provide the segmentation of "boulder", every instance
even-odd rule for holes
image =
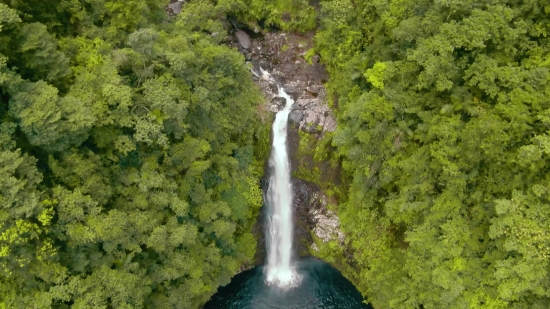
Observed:
[[[238,43],[240,44],[243,49],[249,50],[251,46],[251,41],[249,35],[245,32],[241,30],[239,30],[235,33]]]
[[[283,97],[275,97],[273,100],[273,102],[279,105],[284,106],[286,105],[286,99]]]
[[[299,124],[301,121],[303,117],[303,110],[292,110],[289,115],[289,120],[290,120],[295,123]]]
[[[177,15],[181,13],[184,1],[182,0],[178,0],[180,1],[174,1],[167,5],[166,8],[168,15]]]
[[[300,94],[301,93],[300,89],[296,88],[295,86],[290,84],[287,84],[283,86],[284,91],[289,95],[292,96],[296,96]]]
[[[318,55],[314,55],[311,60],[313,64],[314,63],[318,63],[320,59],[320,56]]]

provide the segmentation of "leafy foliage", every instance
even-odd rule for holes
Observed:
[[[239,17],[244,20],[248,20],[251,22],[261,21],[268,26],[276,26],[286,30],[294,30],[305,31],[314,29],[316,26],[317,13],[314,7],[309,5],[309,1],[303,0],[276,0],[272,1],[254,0],[243,0],[235,2],[239,4],[236,11]]]
[[[341,160],[347,175],[348,192],[340,197],[339,212],[350,252],[328,248],[324,255],[346,257],[343,270],[377,308],[546,308],[550,306],[548,245],[550,236],[548,192],[549,166],[547,145],[550,84],[549,79],[549,14],[543,1],[410,1],[396,0],[368,1],[322,1],[321,25],[316,48],[331,74],[328,85],[338,117],[338,128],[331,140],[337,151],[332,156]]]
[[[255,242],[250,230],[262,201],[259,177],[266,150],[254,144],[258,140],[267,140],[269,134],[257,113],[261,98],[241,55],[220,44],[225,35],[214,36],[203,29],[223,29],[221,19],[230,9],[208,1],[193,1],[179,17],[166,17],[163,0],[103,1],[62,0],[44,5],[43,1],[21,0],[0,3],[0,201],[0,308],[197,308],[207,300],[220,284],[227,283],[236,271],[254,256]],[[188,27],[194,24],[207,25],[203,28]]]

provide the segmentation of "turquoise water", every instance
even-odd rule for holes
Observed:
[[[204,309],[373,309],[368,305],[362,303],[363,299],[353,285],[334,268],[324,262],[314,258],[307,258],[297,262],[296,267],[299,274],[302,278],[299,286],[285,290],[276,286],[265,284],[264,266],[259,266],[236,275],[227,286],[220,287],[218,291],[204,307]]]

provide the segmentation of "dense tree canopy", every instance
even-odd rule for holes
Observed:
[[[550,204],[549,199],[550,155],[550,6],[543,0],[513,1],[427,1],[389,0],[367,1],[322,1],[321,28],[317,35],[317,49],[331,74],[329,87],[338,116],[338,129],[332,138],[336,159],[341,159],[348,178],[348,191],[341,198],[339,209],[349,251],[333,246],[326,255],[345,254],[348,258],[342,269],[377,308],[550,308]]]
[[[255,141],[268,139],[266,128],[258,119],[260,97],[240,54],[220,44],[228,37],[221,24],[230,8],[208,1],[193,1],[179,17],[168,17],[164,11],[165,1],[153,0],[62,0],[56,1],[0,0],[0,179],[0,308],[197,308],[254,255],[255,243],[250,229],[262,202],[259,181],[266,152],[264,144]]]
[[[544,0],[433,0],[322,0],[319,12],[306,0],[192,0],[178,16],[166,16],[164,0],[0,0],[0,308],[197,308],[254,255],[255,241],[250,231],[262,199],[258,184],[267,152],[269,126],[260,123],[259,94],[241,55],[223,45],[227,38],[226,16],[231,15],[252,25],[257,22],[286,29],[310,30],[319,24],[315,49],[331,75],[327,85],[339,128],[324,141],[319,158],[330,158],[343,167],[342,185],[335,189],[346,247],[333,242],[321,248],[320,255],[339,266],[376,308],[415,308],[550,308],[550,5]]]

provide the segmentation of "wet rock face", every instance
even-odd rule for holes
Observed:
[[[294,220],[294,240],[293,247],[296,253],[300,256],[308,255],[309,251],[309,247],[313,241],[311,230],[315,223],[309,213],[314,209],[322,207],[320,201],[314,198],[319,189],[316,185],[300,179],[293,179],[294,206],[293,210]]]
[[[327,209],[328,200],[327,196],[323,194],[319,186],[310,182],[299,179],[293,179],[294,207],[294,223],[295,227],[294,242],[294,247],[297,253],[301,256],[308,255],[310,246],[314,250],[318,250],[313,240],[313,234],[322,241],[327,242],[333,240],[337,240],[342,244],[344,240],[344,235],[340,230],[340,222],[336,214]]]
[[[303,109],[294,109],[290,112],[289,117],[290,121],[294,122],[295,123],[300,123],[302,120],[304,116],[304,112]]]
[[[266,33],[262,35],[252,34],[252,38],[242,30],[237,30],[235,34],[235,41],[232,45],[239,49],[252,64],[256,76],[256,80],[268,102],[267,109],[273,112],[278,112],[278,102],[274,101],[279,93],[275,84],[262,79],[261,69],[269,71],[273,79],[283,87],[287,93],[295,99],[294,112],[290,114],[290,119],[297,124],[300,130],[309,133],[319,133],[327,131],[331,132],[336,129],[336,122],[327,104],[326,91],[323,84],[329,78],[324,68],[319,62],[319,55],[314,55],[311,59],[311,64],[304,58],[307,51],[313,47],[313,32],[304,34],[297,34],[278,32]]]

